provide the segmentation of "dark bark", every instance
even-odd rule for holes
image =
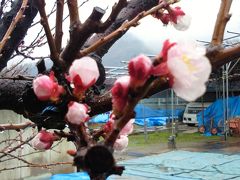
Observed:
[[[30,87],[31,86],[31,82],[30,81],[22,80],[16,80],[0,79],[0,109],[4,109],[11,110],[15,111],[16,113],[23,114],[24,112],[24,108],[23,103],[22,96],[26,89]]]
[[[126,21],[127,20],[131,20],[137,15],[141,12],[144,11],[151,9],[152,7],[157,5],[159,1],[160,0],[133,0],[127,3],[129,4],[124,8],[122,10],[117,17],[115,21],[104,33],[100,33],[91,38],[90,40],[86,42],[85,47],[87,47],[89,46],[98,40],[114,31],[122,25],[122,23]],[[115,38],[111,41],[107,43],[97,50],[94,54],[95,56],[99,56],[100,58],[104,56],[115,42],[125,34],[120,34],[119,36]]]
[[[22,41],[26,34],[28,29],[29,29],[33,20],[37,14],[37,10],[33,4],[34,0],[30,0],[28,3],[28,9],[27,7],[24,13],[25,17],[18,23],[12,34],[10,39],[7,42],[4,48],[3,47],[2,55],[0,58],[0,71],[5,67],[7,63],[14,51],[18,46],[21,41]],[[0,38],[1,40],[4,36],[12,20],[16,15],[18,11],[21,6],[22,2],[21,0],[15,0],[13,4],[12,9],[4,15],[4,16],[0,21]]]
[[[32,91],[31,86],[31,82],[24,80],[14,80],[0,79],[0,109],[5,109],[12,110],[19,114],[22,114],[29,117],[33,121],[39,123],[42,117],[38,118],[40,113],[48,106],[52,106],[51,104],[38,101]],[[126,19],[131,19],[141,11],[149,9],[159,2],[156,0],[134,0],[129,2],[128,6],[121,11],[116,20],[106,31],[104,34],[98,34],[91,39],[88,43],[89,45],[96,40],[118,28]],[[98,97],[98,96],[88,99],[86,103],[92,108],[91,112],[91,116],[111,110],[112,105],[111,102],[111,96],[112,95],[108,94],[103,97]],[[50,113],[54,120],[53,121],[54,123],[59,122],[57,126],[62,128],[65,124],[64,119],[64,113],[66,110],[64,103],[62,105],[55,108],[59,110],[53,113],[53,112]],[[224,62],[235,55],[233,53],[229,57],[225,56],[223,60],[222,57],[218,57],[210,52],[208,49],[208,56],[212,63],[213,67],[218,66],[220,62]],[[119,37],[110,42],[105,45],[96,51],[95,58],[100,58],[96,61],[100,62],[102,57],[114,43]],[[168,85],[166,82],[159,87],[154,89],[148,94],[149,96],[153,94],[161,91],[170,87]],[[47,126],[49,127],[53,125],[49,121],[49,125],[46,120],[46,124],[42,126]],[[239,53],[237,50],[235,54],[239,58]],[[29,22],[34,18],[31,15],[31,19],[29,16]],[[0,29],[2,25],[4,24],[0,24]],[[4,22],[2,19],[0,22]],[[60,111],[61,109],[61,113],[57,113]],[[45,115],[49,117],[49,114]],[[31,9],[29,7],[27,10]],[[32,8],[36,10],[33,6]],[[35,117],[30,116],[34,115]],[[2,32],[1,28],[0,32]]]

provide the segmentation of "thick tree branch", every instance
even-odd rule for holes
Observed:
[[[20,21],[13,31],[11,35],[11,39],[8,40],[2,51],[2,55],[0,58],[0,70],[1,70],[6,66],[7,62],[16,48],[17,48],[19,44],[26,34],[27,31],[31,25],[31,24],[37,13],[37,9],[36,8],[33,4],[35,0],[29,0],[28,5],[28,6],[25,10],[24,14],[24,18]],[[1,40],[6,33],[11,23],[13,18],[15,17],[21,6],[22,2],[21,0],[16,0],[13,4],[13,6],[11,10],[7,13],[4,16],[0,21],[0,38]]]
[[[23,14],[26,8],[28,1],[29,0],[23,0],[22,4],[19,11],[18,12],[15,18],[14,17],[6,33],[2,39],[0,43],[0,53],[2,52],[3,48],[8,40],[9,39],[11,38],[11,35],[15,27],[20,20],[23,16]]]
[[[212,38],[212,40],[211,44],[214,46],[221,45],[223,40],[225,28],[227,23],[229,20],[231,16],[229,13],[231,7],[232,1],[233,0],[222,0],[220,8],[218,13],[216,23],[215,21],[215,26]]]
[[[88,19],[82,24],[76,23],[71,26],[70,33],[70,40],[66,47],[61,54],[61,59],[66,63],[68,68],[72,63],[73,61],[77,56],[79,51],[87,40],[93,33],[98,32],[103,32],[113,22],[115,21],[115,17],[109,17],[113,19],[106,22],[109,22],[107,23],[103,26],[101,20],[105,12],[104,10],[98,7],[95,7],[92,12]],[[117,8],[114,8],[114,13],[111,14],[115,16],[117,15],[120,10],[120,9],[124,7],[125,3],[121,3],[125,1],[123,0],[117,2],[122,5],[117,5]]]
[[[236,46],[224,49],[216,50],[215,54],[213,51],[207,52],[207,57],[209,58],[213,68],[214,71],[223,65],[234,60],[235,60],[240,57],[240,45],[234,45]]]
[[[107,30],[103,33],[99,33],[95,35],[86,42],[84,46],[85,48],[90,46],[99,40],[103,38],[113,32],[121,26],[124,22],[129,21],[136,17],[137,15],[143,11],[146,11],[150,9],[158,4],[159,0],[132,0],[130,1],[129,1],[127,6],[124,8],[122,10],[117,17],[113,24],[107,28]],[[97,49],[94,54],[101,58],[102,57],[106,54],[111,47],[118,39],[124,35],[124,33],[123,33],[108,42],[100,48]],[[82,50],[84,49],[83,47]]]
[[[112,9],[112,11],[110,15],[106,21],[104,23],[100,24],[98,29],[100,30],[97,32],[101,32],[110,26],[114,21],[117,17],[117,16],[124,6],[125,7],[127,5],[127,1],[125,0],[119,0],[119,1],[117,4],[116,2]]]
[[[152,14],[160,9],[165,7],[170,4],[167,3],[163,0],[163,1],[159,3],[160,4],[156,6],[149,10],[148,11],[139,13],[136,17],[131,20],[131,21],[123,23],[119,28],[110,34],[105,37],[102,38],[97,41],[89,47],[81,51],[79,57],[85,56],[90,53],[97,50],[99,48],[103,45],[117,37],[119,37],[119,35],[124,34],[129,28],[133,26],[137,26],[139,21],[140,20],[145,17]],[[174,3],[177,1],[172,1],[170,2]]]
[[[45,1],[43,0],[36,0],[36,2],[41,18],[41,23],[45,31],[47,39],[49,46],[50,52],[50,56],[54,63],[57,67],[62,67],[62,63],[59,60],[59,52],[58,54],[57,49],[52,35],[51,32],[49,25],[47,16],[45,10]]]
[[[78,7],[78,3],[77,0],[67,0],[68,7],[69,11],[70,21],[70,27],[74,25],[75,24],[81,24],[79,17]]]

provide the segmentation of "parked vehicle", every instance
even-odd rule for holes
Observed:
[[[192,102],[187,104],[183,115],[183,123],[185,123],[189,125],[189,126],[193,126],[197,124],[198,124],[197,118],[197,114],[201,111],[208,107],[208,106],[212,104],[209,102],[202,102],[204,103],[198,102]]]

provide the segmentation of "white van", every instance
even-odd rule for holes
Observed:
[[[192,102],[187,104],[183,115],[183,123],[185,123],[189,125],[190,127],[191,125],[194,126],[196,124],[198,124],[197,119],[197,114],[201,111],[208,107],[208,106],[212,104],[209,102],[202,102],[204,103],[198,102]]]

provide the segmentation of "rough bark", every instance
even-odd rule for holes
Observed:
[[[2,54],[0,58],[0,70],[2,70],[6,65],[9,59],[13,53],[25,36],[33,21],[33,20],[37,14],[37,10],[33,4],[34,0],[30,0],[28,4],[29,7],[25,10],[24,14],[25,16],[17,25],[12,34],[10,39],[8,41],[3,49]],[[21,6],[22,2],[21,0],[15,0],[13,4],[12,9],[4,15],[4,16],[0,21],[0,39],[2,39],[6,32],[12,20],[16,15],[18,11]]]
[[[141,12],[144,11],[148,10],[154,6],[156,6],[157,5],[159,1],[157,0],[133,0],[127,3],[129,4],[124,8],[122,10],[117,17],[115,21],[104,33],[100,33],[94,36],[88,41],[86,42],[84,47],[88,47],[89,46],[98,40],[105,36],[109,34],[121,26],[123,22],[124,22],[127,20],[131,20],[137,15]],[[120,34],[120,35],[111,41],[104,45],[96,51],[93,55],[94,56],[103,57],[108,51],[115,42],[125,34]]]

